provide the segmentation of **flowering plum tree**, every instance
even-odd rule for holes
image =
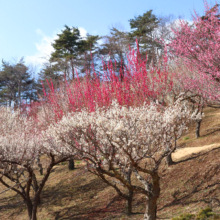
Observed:
[[[48,140],[47,145],[43,145],[44,142],[42,133],[45,126],[44,127],[37,122],[36,118],[28,117],[19,110],[12,112],[10,108],[2,107],[0,109],[0,162],[1,166],[0,171],[0,182],[5,186],[19,194],[23,199],[27,206],[28,214],[30,220],[36,220],[37,208],[40,202],[40,196],[47,180],[52,170],[53,166],[70,158],[69,157],[74,154],[72,150],[71,153],[62,151],[62,147],[58,144],[54,144]],[[34,162],[37,157],[41,153],[47,156],[47,160],[46,171],[43,177],[38,180],[35,171],[36,171]],[[31,198],[32,191],[34,191],[34,196]],[[43,110],[39,118],[43,116]],[[39,120],[40,123],[43,120]]]
[[[184,100],[188,100],[197,110],[198,114],[202,113],[203,106],[206,105],[213,107],[220,107],[220,89],[219,85],[220,69],[219,65],[220,57],[219,49],[220,47],[220,19],[218,4],[211,8],[205,0],[205,16],[200,17],[196,12],[193,18],[193,23],[192,25],[183,20],[179,20],[179,28],[173,29],[174,37],[168,45],[169,51],[174,57],[174,65],[175,67],[172,75],[175,82],[173,88],[174,93],[180,90],[184,93]],[[196,128],[196,137],[200,137],[200,131],[201,119],[198,118]]]
[[[113,62],[109,62],[103,69],[105,70],[101,79],[95,71],[93,74],[93,78],[89,77],[85,77],[84,79],[78,78],[70,83],[65,84],[58,89],[54,88],[53,84],[48,82],[50,88],[50,92],[44,93],[45,99],[50,105],[53,112],[53,117],[59,120],[69,112],[74,112],[79,111],[84,108],[86,108],[90,111],[94,111],[97,104],[99,107],[106,106],[104,107],[110,106],[113,100],[117,100],[120,105],[133,106],[140,106],[145,102],[154,101],[157,99],[162,99],[172,88],[173,84],[171,75],[168,71],[167,66],[167,59],[165,56],[159,68],[153,66],[149,69],[147,69],[147,59],[141,58],[139,51],[131,50],[127,57],[128,57],[128,64],[123,71],[123,81],[120,80],[116,71],[117,67]]]
[[[180,96],[182,101],[187,101],[189,106],[191,106],[193,112],[195,109],[198,115],[198,118],[196,121],[196,128],[195,135],[196,133],[196,138],[200,137],[200,128],[202,120],[202,117],[199,117],[199,115],[202,116],[203,114],[203,107],[210,104],[210,100],[206,99],[195,87],[190,89],[187,85],[192,82],[188,79],[195,79],[198,73],[194,71],[190,71],[184,63],[185,62],[181,62],[175,63],[175,62],[169,65],[170,70],[173,74],[172,73],[173,79],[173,85],[172,90],[170,93],[174,101],[178,99]],[[204,86],[197,84],[200,82],[197,82],[196,86],[200,87],[204,87],[203,88],[207,87],[207,83],[203,85]],[[213,86],[213,93],[215,89]],[[211,89],[209,86],[208,84],[209,89]]]
[[[169,51],[175,56],[177,56],[176,62],[178,66],[182,61],[186,67],[192,74],[187,74],[182,76],[181,80],[186,90],[195,91],[207,100],[220,100],[220,89],[219,85],[220,77],[220,68],[219,64],[220,60],[220,25],[218,5],[217,4],[210,9],[209,5],[205,1],[205,16],[201,17],[200,18],[196,12],[193,18],[193,24],[191,25],[184,20],[180,20],[180,29],[173,30],[174,34],[174,38],[169,45]]]
[[[172,107],[164,107],[155,103],[145,104],[139,107],[132,107],[120,106],[116,100],[108,107],[97,107],[95,111],[91,112],[87,110],[83,110],[79,112],[69,113],[62,118],[59,122],[50,126],[45,133],[48,138],[72,148],[77,151],[79,156],[87,162],[89,170],[97,175],[111,186],[115,188],[118,193],[128,200],[129,212],[131,214],[131,205],[133,192],[141,193],[147,197],[147,206],[144,219],[149,220],[156,220],[157,200],[160,194],[160,179],[158,170],[164,158],[172,153],[176,148],[176,141],[187,128],[187,124],[194,116],[178,100]],[[131,172],[134,172],[136,179],[144,185],[140,186],[131,180]],[[124,193],[120,188],[118,184],[122,184],[129,192],[128,194]]]

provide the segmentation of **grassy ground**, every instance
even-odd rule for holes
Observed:
[[[42,196],[42,202],[38,210],[38,220],[67,220],[71,219],[78,220],[86,219],[90,220],[105,219],[143,219],[146,201],[144,197],[140,195],[135,195],[133,203],[133,215],[129,217],[125,215],[125,201],[118,196],[113,189],[104,183],[95,176],[86,171],[84,165],[81,161],[76,161],[76,167],[78,168],[73,171],[68,171],[67,164],[61,164],[55,167],[44,189]],[[220,148],[196,155],[191,156],[183,161],[168,168],[164,165],[160,170],[161,180],[161,195],[158,202],[158,219],[170,219],[183,213],[196,213],[202,208],[209,206],[217,213],[220,213]],[[206,108],[205,115],[201,127],[201,137],[195,140],[195,124],[191,125],[189,130],[179,141],[179,147],[196,147],[216,143],[220,143],[220,110],[216,109]],[[10,190],[5,193],[0,195],[0,220],[23,220],[27,219],[26,207],[19,195]],[[0,192],[5,189],[4,186],[0,185]]]

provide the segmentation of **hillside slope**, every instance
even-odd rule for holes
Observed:
[[[194,154],[190,153],[189,155],[185,154],[177,159],[175,164],[167,168],[166,164],[160,169],[161,181],[161,195],[158,202],[158,218],[169,219],[178,215],[184,212],[194,213],[203,208],[208,206],[213,208],[216,213],[220,213],[220,148],[217,147],[220,142],[220,110],[216,109],[206,108],[204,118],[201,127],[201,138],[195,139],[194,133],[195,127],[194,123],[190,126],[189,130],[179,141],[180,148],[187,147],[193,148],[215,144],[216,148],[210,149]],[[133,203],[133,215],[129,217],[125,215],[125,202],[122,198],[118,197],[115,191],[92,174],[86,171],[85,164],[81,161],[77,161],[76,166],[78,168],[73,171],[68,171],[67,164],[61,164],[55,167],[47,183],[42,196],[42,202],[38,210],[38,219],[42,220],[87,219],[93,220],[102,219],[143,219],[143,215],[146,201],[144,197],[140,195],[135,195]],[[27,215],[25,205],[20,197],[10,190],[0,195],[0,219],[21,220],[27,219]],[[0,186],[0,193],[5,189],[1,184]]]

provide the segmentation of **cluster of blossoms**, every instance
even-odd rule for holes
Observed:
[[[167,59],[165,58],[161,63],[160,67],[152,67],[147,69],[147,59],[140,56],[139,51],[131,50],[127,57],[128,61],[128,65],[125,67],[120,69],[120,74],[116,70],[117,65],[110,61],[109,60],[108,64],[103,66],[103,73],[100,78],[100,73],[92,72],[81,78],[79,77],[71,82],[66,82],[60,85],[57,91],[53,84],[48,82],[49,88],[49,92],[44,91],[44,98],[50,105],[53,111],[53,115],[58,121],[69,112],[75,112],[80,111],[85,108],[90,111],[94,111],[97,105],[100,107],[109,107],[115,99],[120,105],[129,106],[140,106],[146,101],[150,101],[158,99],[161,100],[172,88],[173,84],[171,75],[167,70]],[[123,71],[123,81],[118,75],[122,74]]]
[[[82,158],[90,159],[94,164],[98,163],[109,164],[109,161],[114,161],[115,164],[119,164],[126,167],[131,163],[137,163],[147,157],[152,157],[159,152],[172,151],[175,145],[175,142],[187,128],[187,123],[193,118],[195,118],[186,107],[178,101],[171,107],[161,107],[158,103],[153,103],[139,107],[129,107],[121,106],[114,100],[110,107],[106,109],[99,107],[93,112],[89,112],[83,109],[81,112],[69,113],[58,122],[50,125],[45,134],[49,139],[53,139],[56,143],[66,147],[67,146],[74,148]]]
[[[192,25],[183,20],[180,21],[180,29],[173,30],[174,34],[174,38],[169,45],[169,50],[173,56],[174,55],[177,68],[176,71],[177,77],[186,90],[196,92],[201,95],[205,98],[209,100],[220,100],[220,91],[219,87],[220,71],[219,65],[220,57],[220,34],[220,25],[218,5],[217,4],[211,9],[205,0],[205,16],[201,17],[195,13]],[[184,69],[181,70],[182,66]]]
[[[197,114],[192,114],[183,103],[178,100],[172,106],[168,107],[161,106],[159,103],[152,102],[141,106],[121,106],[117,101],[113,101],[109,107],[96,107],[95,111],[91,112],[84,108],[79,112],[71,112],[62,117],[60,121],[51,124],[44,133],[44,140],[53,140],[54,145],[61,145],[66,150],[72,148],[79,158],[86,160],[90,171],[94,173],[111,186],[115,188],[118,193],[126,199],[131,207],[132,196],[135,191],[146,195],[148,203],[145,215],[146,219],[155,219],[156,207],[156,202],[160,194],[158,169],[163,159],[170,155],[176,148],[176,141],[182,134],[187,129],[187,125],[190,121],[199,117]],[[133,171],[137,178],[145,187],[141,187],[131,182],[131,174]],[[118,186],[118,182],[124,186],[130,193],[125,195]],[[150,176],[151,181],[145,179],[139,172],[145,173]],[[110,176],[111,180],[106,179],[105,175]],[[146,164],[143,166],[143,160]]]
[[[132,106],[120,105],[116,100],[106,107],[99,107],[98,104],[93,112],[86,109],[76,112],[70,112],[66,114],[59,120],[47,117],[51,110],[46,104],[44,108],[39,109],[33,117],[28,116],[19,111],[11,112],[9,108],[2,107],[0,117],[1,128],[0,141],[0,161],[7,166],[14,164],[23,167],[28,179],[27,182],[27,191],[14,189],[17,192],[23,197],[27,204],[30,219],[35,219],[37,207],[39,203],[40,194],[48,178],[53,166],[72,157],[76,156],[87,161],[89,170],[98,175],[106,182],[113,187],[131,203],[133,192],[137,191],[147,196],[149,201],[146,216],[150,216],[152,211],[156,209],[156,203],[151,203],[151,201],[156,201],[160,194],[158,170],[159,166],[164,158],[172,153],[176,148],[176,141],[187,128],[187,125],[191,120],[196,118],[196,115],[191,113],[183,103],[178,100],[171,106],[165,107],[156,102],[146,103],[140,106]],[[50,161],[45,174],[39,186],[34,172],[33,161],[38,157],[40,153],[46,155]],[[117,180],[127,188],[130,196],[123,194],[114,182],[106,179],[105,175]],[[1,176],[0,181],[7,186],[3,176],[19,184],[20,175],[12,178],[0,170]],[[134,172],[138,180],[145,185],[143,187],[138,186],[131,182],[131,173]],[[34,203],[30,200],[30,187],[33,182],[35,192]],[[144,172],[152,177],[152,181],[147,181],[141,176],[140,172]],[[149,161],[146,167],[146,159]],[[142,161],[145,161],[144,167]]]
[[[9,108],[5,107],[1,107],[0,110],[1,114],[0,115],[0,159],[2,161],[7,161],[23,163],[24,164],[31,161],[35,158],[38,153],[41,146],[38,136],[39,133],[37,129],[34,125],[34,121],[26,116],[21,114],[20,110],[13,111]]]
[[[5,107],[0,107],[0,175],[0,182],[8,188],[13,190],[21,196],[26,204],[30,220],[36,220],[37,207],[40,202],[40,196],[43,188],[54,166],[59,163],[67,160],[74,155],[73,152],[64,154],[59,151],[61,145],[53,144],[53,147],[47,147],[43,138],[43,133],[51,121],[45,121],[46,117],[45,111],[42,110],[38,112],[38,117],[30,117],[20,110],[15,110]],[[36,176],[36,164],[42,171],[42,164],[39,163],[40,154],[44,154],[47,158],[46,164],[44,164],[45,172],[44,176],[39,180]],[[37,158],[38,164],[35,163]]]

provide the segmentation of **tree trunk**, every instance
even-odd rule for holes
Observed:
[[[71,57],[70,64],[71,62],[72,75],[72,81],[75,77],[75,72],[72,58]]]
[[[128,189],[127,202],[127,215],[131,215],[132,213],[132,203],[133,195],[133,191],[132,191]],[[131,184],[131,177],[132,171],[131,167],[126,171],[125,172],[125,177],[129,184]]]
[[[160,192],[160,178],[156,170],[152,176],[151,174],[152,179],[151,191],[150,195],[147,198],[147,205],[146,210],[144,216],[144,220],[156,220],[157,208],[157,199],[159,198]],[[147,185],[146,187],[148,187]]]
[[[40,162],[40,155],[38,155],[37,160],[37,164],[39,168],[39,171],[40,175],[43,175],[43,168],[41,163]]]
[[[35,211],[33,208],[32,217],[30,220],[37,220],[37,208]]]
[[[40,164],[38,164],[39,170],[40,175],[43,175],[43,169],[42,164],[38,163]]]
[[[166,158],[167,165],[169,166],[174,164],[173,160],[172,159],[171,154],[169,154]]]
[[[31,201],[27,201],[26,199],[25,203],[26,202],[28,214],[30,220],[32,220],[32,216],[33,206]]]
[[[37,208],[40,202],[40,195],[39,194],[36,198],[35,196],[35,199],[32,212],[32,216],[31,220],[37,220]]]
[[[32,185],[35,192],[35,196],[39,188],[37,180],[35,175],[33,172],[32,181],[33,181]],[[39,204],[40,202],[40,196],[39,198]]]
[[[127,201],[127,215],[131,215],[132,213],[132,203],[133,195],[133,191],[130,191],[129,189],[129,193]]]
[[[46,171],[45,175],[40,184],[36,193],[35,192],[34,203],[32,206],[32,215],[30,219],[31,220],[37,220],[37,208],[40,202],[40,196],[44,186],[45,186],[46,181],[47,181],[52,169],[54,165],[52,162],[48,167]],[[52,159],[53,162],[54,158],[54,156]]]
[[[149,197],[148,200],[148,202],[144,217],[144,220],[156,220],[157,204],[157,198],[155,197]]]
[[[201,120],[197,120],[196,123],[196,138],[199,138],[200,136],[200,131],[201,121],[203,120],[199,119]]]
[[[69,160],[69,165],[68,166],[69,170],[74,170],[75,168],[74,160],[72,159]]]

